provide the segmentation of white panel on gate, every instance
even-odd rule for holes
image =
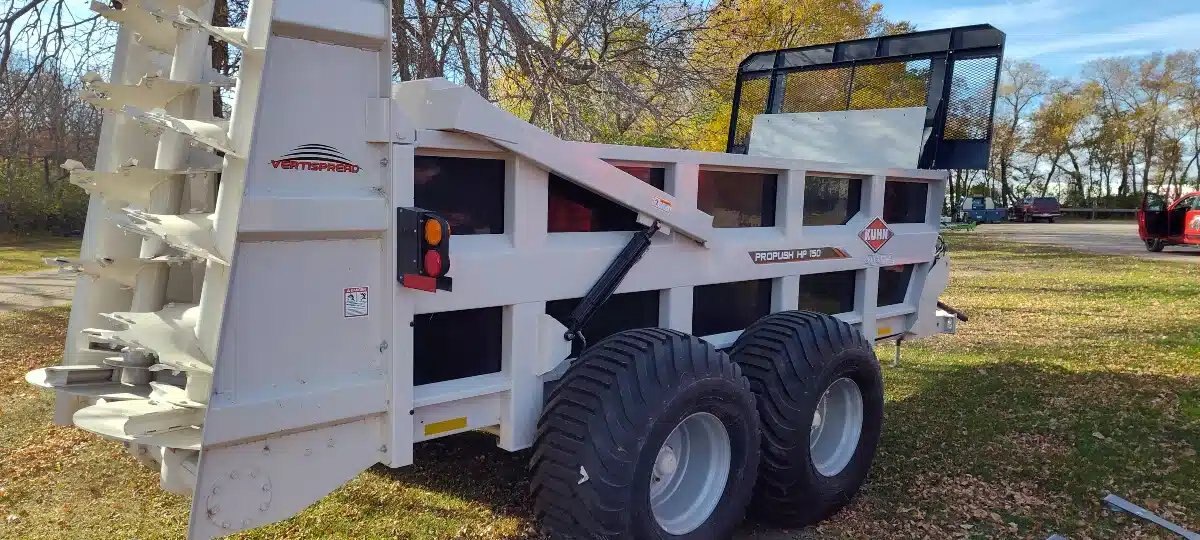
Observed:
[[[838,162],[871,167],[893,167],[915,169],[923,142],[925,107],[800,113],[761,114],[754,118],[748,150],[749,155]]]

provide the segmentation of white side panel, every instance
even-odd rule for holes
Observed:
[[[840,162],[858,166],[916,168],[920,152],[926,109],[922,107],[801,113],[764,114],[755,116],[748,151],[749,155]]]

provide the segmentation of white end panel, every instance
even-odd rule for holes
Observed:
[[[202,443],[209,447],[386,412],[387,399],[380,345],[383,341],[382,314],[388,303],[380,287],[378,264],[385,250],[378,239],[285,242],[242,243],[234,268],[212,397]]]
[[[360,48],[362,35],[355,36],[353,46],[302,39],[307,31],[301,12],[289,7],[287,24],[274,28],[266,48],[260,100],[246,163],[246,176],[229,279],[193,501],[190,531],[195,538],[207,538],[283,519],[312,504],[366,468],[386,458],[389,393],[392,281],[387,275],[392,250],[384,241],[391,223],[390,174],[385,162],[391,145],[369,143],[367,115],[371,103],[388,94],[386,43],[377,43],[384,51]],[[315,30],[310,39],[346,37],[345,28],[330,32]]]
[[[202,453],[201,478],[194,492],[188,538],[203,539],[227,535],[236,531],[281,520],[296,514],[329,491],[350,480],[362,470],[364,463],[375,463],[377,450],[372,436],[380,431],[380,417],[375,417],[250,443],[214,450],[205,449]]]
[[[938,325],[937,306],[938,299],[948,286],[950,262],[948,256],[943,256],[931,265],[922,265],[930,267],[927,273],[917,273],[918,279],[915,285],[920,295],[918,301],[914,322],[908,332],[910,336],[918,338],[931,336],[940,332]]]
[[[799,113],[762,114],[754,117],[748,155],[826,161],[873,167],[917,168],[923,136],[926,107]]]

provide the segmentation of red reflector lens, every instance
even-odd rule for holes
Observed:
[[[443,271],[443,263],[442,256],[435,250],[429,250],[424,254],[423,261],[423,267],[426,275],[433,277],[440,277]]]

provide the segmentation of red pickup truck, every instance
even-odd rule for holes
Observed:
[[[1038,197],[1028,196],[1014,204],[1008,214],[1009,220],[1031,222],[1043,219],[1052,224],[1057,218],[1061,217],[1061,207],[1059,201],[1053,197]]]
[[[1161,252],[1165,246],[1176,245],[1185,245],[1200,246],[1200,191],[1186,194],[1168,205],[1164,196],[1148,192],[1143,198],[1142,205],[1137,212],[1139,235],[1150,252]]]

